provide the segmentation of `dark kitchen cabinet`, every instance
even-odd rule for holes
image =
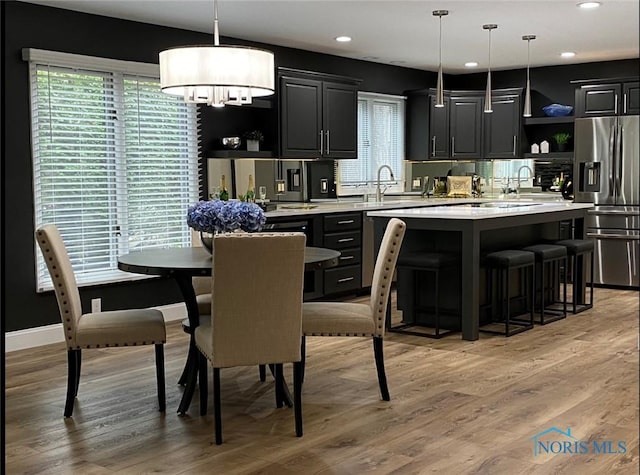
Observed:
[[[444,97],[444,107],[435,107],[436,99],[435,95],[429,95],[429,146],[428,159],[437,159],[448,158],[450,154],[450,97]]]
[[[622,84],[618,83],[617,84],[583,85],[576,90],[576,116],[579,117],[605,116],[618,115],[622,88]]]
[[[457,96],[452,92],[450,103],[450,157],[456,159],[483,158],[482,146],[483,97],[478,95],[467,95]]]
[[[359,290],[362,286],[362,268],[361,264],[362,252],[362,212],[334,214],[325,215],[323,221],[323,247],[339,250],[341,254],[339,258],[338,267],[324,270],[324,295],[328,295],[342,292]]]
[[[435,108],[435,89],[407,91],[407,159],[412,160],[472,159],[517,158],[521,156],[522,106],[522,88],[517,88],[494,90],[492,99],[493,113],[484,113],[484,91],[445,91],[444,107]]]
[[[628,115],[636,115],[640,114],[640,82],[637,81],[633,82],[623,83],[623,114]]]
[[[520,96],[518,93],[506,95],[496,95],[492,97],[492,108],[493,112],[484,114],[483,119],[483,139],[484,158],[490,159],[511,158],[516,158],[520,156],[521,107]]]
[[[317,158],[340,159],[357,158],[357,100],[358,80],[309,72],[292,70],[282,68],[279,70],[280,154],[281,158]]]
[[[622,115],[635,115],[640,113],[640,91],[638,78],[634,77],[627,78],[617,78],[605,81],[595,80],[583,80],[573,81],[577,86],[575,94],[576,109],[575,113],[576,117],[588,117]]]

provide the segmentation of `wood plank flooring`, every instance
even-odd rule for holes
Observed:
[[[596,289],[594,309],[509,338],[485,334],[476,342],[461,341],[459,333],[437,340],[399,334],[387,334],[384,351],[392,401],[380,401],[370,339],[308,337],[306,378],[303,392],[304,436],[296,439],[292,409],[275,409],[273,381],[259,382],[257,367],[222,370],[223,446],[213,444],[213,415],[200,417],[197,391],[188,415],[181,417],[175,413],[183,389],[176,384],[184,363],[188,340],[177,321],[169,324],[166,350],[167,414],[157,412],[153,347],[84,351],[80,390],[72,419],[62,418],[66,386],[66,352],[62,343],[7,354],[5,373],[5,474],[110,474],[114,473],[227,474],[414,474],[431,473],[454,474],[637,474],[639,470],[639,367],[639,292]],[[577,439],[590,441],[625,440],[627,452],[623,454],[545,454],[534,457],[532,436],[552,426],[571,431]],[[290,364],[285,376],[291,381]]]

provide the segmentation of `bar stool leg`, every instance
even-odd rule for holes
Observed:
[[[434,273],[435,275],[435,330],[435,334],[436,338],[439,338],[440,331],[439,312],[439,271],[436,269]]]

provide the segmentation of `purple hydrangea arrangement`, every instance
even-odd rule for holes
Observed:
[[[266,218],[262,209],[254,203],[235,201],[228,201],[214,200],[212,201],[201,201],[189,206],[187,214],[187,224],[196,231],[213,233],[218,232],[232,232],[238,230],[249,232],[255,232],[260,231],[266,222]]]

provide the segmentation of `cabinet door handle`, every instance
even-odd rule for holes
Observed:
[[[330,130],[328,130],[324,133],[326,133],[326,154],[329,155],[330,153]]]
[[[432,157],[435,157],[436,155],[436,138],[435,134],[432,138]]]
[[[339,221],[336,223],[340,225],[347,224],[353,224],[355,222],[352,218],[351,220],[345,220]]]
[[[513,137],[513,155],[515,158],[516,154],[517,141],[517,137],[515,134]]]
[[[451,155],[452,157],[455,156],[455,138],[453,135],[451,138]]]
[[[320,137],[320,155],[323,155],[324,145],[324,131],[321,129],[319,133]]]
[[[355,238],[351,237],[352,238],[343,238],[338,240],[339,243],[342,243],[354,241]]]
[[[339,260],[351,260],[355,258],[355,256],[343,256],[339,257]]]
[[[618,96],[617,92],[614,96],[614,115],[617,115],[618,111]]]
[[[627,112],[627,95],[626,91],[623,95],[623,113],[626,114]]]
[[[349,277],[345,278],[339,279],[336,281],[339,283],[343,283],[348,282],[354,280],[354,277]]]

